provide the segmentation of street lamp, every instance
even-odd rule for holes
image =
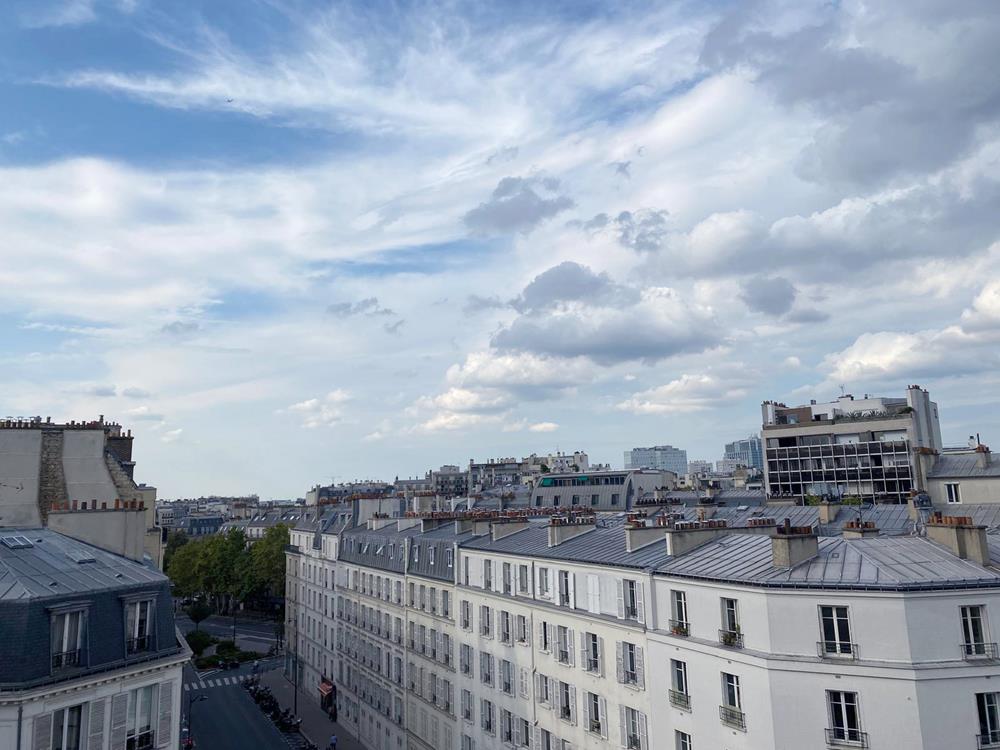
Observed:
[[[193,704],[207,699],[209,697],[206,694],[202,693],[194,697],[189,697],[188,714],[188,743],[187,747],[194,747],[193,720],[193,716],[192,712]]]

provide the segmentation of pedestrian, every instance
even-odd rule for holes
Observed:
[[[329,745],[329,750],[336,750],[337,746],[337,738],[336,734],[332,734],[330,738]]]

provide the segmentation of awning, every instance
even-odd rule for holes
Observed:
[[[319,685],[319,690],[322,695],[326,696],[331,694],[333,690],[333,685],[326,681],[322,681]]]

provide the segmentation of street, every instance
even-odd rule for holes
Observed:
[[[275,644],[276,636],[276,622],[272,620],[236,619],[236,632],[237,648],[265,653]],[[218,638],[223,639],[230,639],[233,635],[233,618],[225,616],[213,615],[200,623],[198,629]],[[176,623],[182,634],[186,634],[190,631],[195,629],[195,625],[181,610],[175,616]]]
[[[288,740],[263,713],[242,686],[242,680],[252,672],[252,664],[246,664],[239,670],[209,671],[200,675],[188,664],[184,669],[184,686],[182,692],[182,726],[190,726],[197,750],[283,750],[300,746]],[[261,663],[261,669],[273,669],[280,663],[277,659]]]

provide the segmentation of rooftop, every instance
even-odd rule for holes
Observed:
[[[942,454],[937,457],[933,466],[928,473],[929,478],[979,478],[1000,477],[1000,457],[993,457],[987,454],[991,458],[985,466],[980,466],[980,459],[981,453],[972,452],[957,454]]]
[[[167,579],[155,569],[43,528],[17,530],[0,528],[0,539],[15,537],[26,539],[30,546],[13,547],[0,542],[0,600],[64,597],[68,594],[129,587],[148,583],[159,584]]]

